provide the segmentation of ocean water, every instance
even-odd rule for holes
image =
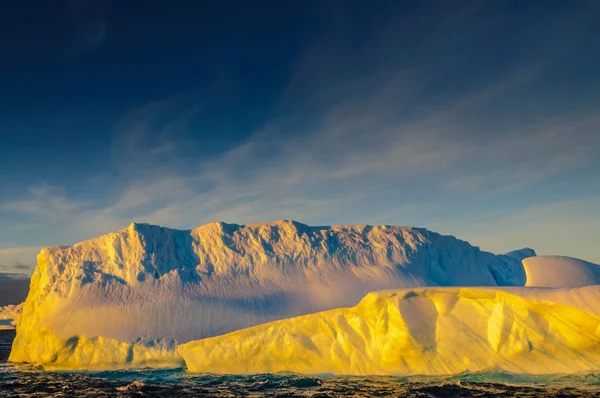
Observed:
[[[29,366],[8,364],[7,360],[15,331],[0,331],[0,397],[175,397],[196,396],[219,397],[440,397],[600,397],[600,375],[537,377],[492,373],[464,375],[443,378],[351,377],[284,375],[229,376],[187,374],[184,370],[154,370],[91,372],[48,372]]]

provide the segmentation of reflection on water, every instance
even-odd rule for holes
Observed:
[[[501,373],[465,375],[443,378],[353,377],[313,377],[289,375],[227,376],[201,375],[191,375],[182,370],[157,370],[90,372],[47,372],[28,366],[17,366],[6,363],[15,331],[0,331],[0,397],[34,396],[39,397],[149,397],[190,396],[239,397],[473,397],[600,397],[600,375],[550,377],[515,376]]]

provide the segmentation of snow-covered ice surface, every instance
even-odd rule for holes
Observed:
[[[421,228],[380,226],[355,226],[311,227],[291,220],[242,226],[218,222],[184,231],[143,224],[132,224],[126,229],[68,247],[52,247],[41,250],[10,357],[10,361],[40,364],[47,368],[103,369],[107,368],[184,366],[176,348],[178,344],[226,333],[267,322],[335,308],[354,306],[369,291],[427,286],[474,286],[525,285],[525,273],[520,260],[534,254],[530,249],[499,256],[481,250],[451,236],[443,236]]]
[[[13,329],[16,327],[16,323],[17,319],[21,312],[24,303],[14,305],[9,305],[0,307],[0,329]]]
[[[526,286],[541,287],[579,287],[600,284],[600,265],[569,257],[557,256],[539,256],[524,259],[523,263],[526,274]]]
[[[190,371],[233,374],[255,374],[285,372],[312,374],[377,375],[453,375],[467,372],[500,371],[521,374],[568,374],[600,371],[600,285],[573,289],[497,288],[422,288],[370,293],[354,308],[344,308],[282,320],[234,332],[229,334],[188,343],[178,347]]]

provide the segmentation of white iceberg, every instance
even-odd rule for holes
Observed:
[[[14,329],[16,326],[17,320],[21,313],[24,303],[13,305],[12,304],[0,307],[0,330],[5,329]]]
[[[556,288],[565,287],[579,287],[600,284],[600,266],[592,263],[570,257],[558,256],[539,256],[524,259],[523,263],[526,274],[526,286],[539,287],[552,287]]]
[[[370,293],[355,307],[337,309],[274,322],[182,345],[178,348],[190,371],[235,374],[290,372],[313,374],[378,375],[444,375],[491,370],[523,374],[555,374],[600,371],[600,285],[576,289],[494,288],[426,288]]]
[[[14,362],[27,362],[60,369],[98,369],[132,367],[162,367],[183,366],[183,361],[176,349],[178,344],[227,333],[263,323],[330,309],[356,305],[365,294],[373,290],[410,288],[420,286],[473,286],[524,285],[526,275],[520,260],[535,253],[525,250],[498,257],[451,236],[443,236],[421,228],[382,226],[356,226],[312,227],[291,221],[245,225],[214,223],[191,230],[181,231],[144,224],[132,224],[126,229],[68,247],[49,247],[40,252],[9,359]]]

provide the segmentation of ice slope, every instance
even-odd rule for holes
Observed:
[[[523,263],[526,274],[526,286],[551,287],[578,287],[600,284],[600,266],[596,264],[573,258],[560,256],[540,256],[523,259]]]
[[[21,312],[24,303],[16,305],[9,305],[0,307],[0,329],[13,329],[16,327],[16,323],[17,319]]]
[[[381,375],[445,375],[492,370],[523,374],[549,374],[600,371],[600,285],[575,289],[496,288],[426,288],[370,293],[355,307],[337,309],[274,322],[238,331],[225,335],[192,342],[179,346],[179,351],[185,360],[188,370],[198,372],[241,374],[291,372],[312,374]]]
[[[499,256],[483,251],[451,236],[444,236],[419,228],[383,226],[352,226],[312,227],[290,220],[244,226],[219,222],[184,231],[143,224],[132,224],[126,229],[68,247],[52,247],[41,250],[10,357],[10,361],[37,363],[49,368],[71,368],[94,369],[140,366],[183,366],[175,349],[177,344],[212,336],[271,321],[339,307],[354,306],[368,291],[431,285],[523,285],[526,277],[518,255]]]

